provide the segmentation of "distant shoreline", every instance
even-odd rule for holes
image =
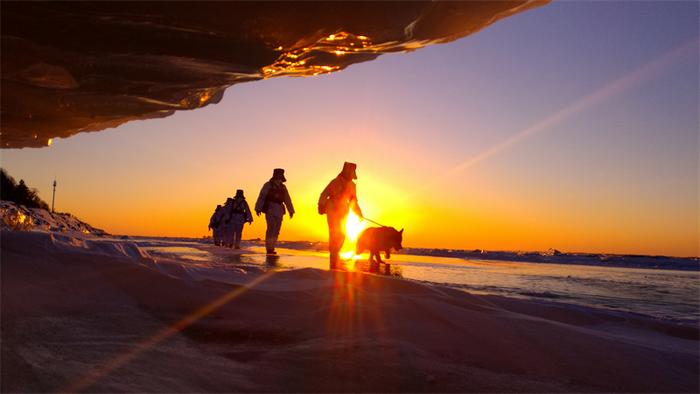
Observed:
[[[562,252],[552,249],[543,252],[537,251],[520,252],[516,251],[498,251],[427,248],[412,248],[408,247],[396,254],[439,257],[472,260],[507,261],[529,263],[568,264],[625,268],[654,269],[661,269],[687,271],[700,271],[700,257],[682,257],[643,255],[619,254],[571,253]],[[301,241],[279,241],[280,247],[298,250],[308,250],[325,251],[327,247],[327,242]],[[175,241],[202,242],[209,242],[209,238],[145,236],[120,235],[116,237],[125,237],[137,239],[167,239]],[[258,242],[262,245],[263,240],[255,239],[249,239],[244,242]]]
[[[568,264],[625,268],[678,270],[683,271],[700,271],[700,257],[679,257],[648,255],[564,252],[554,249],[543,251],[500,251],[429,248],[416,248],[406,247],[397,254],[427,256],[473,260],[505,261],[531,263]],[[102,230],[94,227],[69,214],[53,213],[41,208],[28,208],[3,199],[0,203],[0,215],[3,229],[60,232],[76,232],[119,239],[161,239],[192,242],[211,242],[211,238],[123,235],[109,234]],[[279,245],[290,249],[323,251],[327,251],[327,243],[319,241],[280,241]],[[246,242],[263,242],[259,239],[250,239]]]

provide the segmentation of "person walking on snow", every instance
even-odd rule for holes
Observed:
[[[255,212],[259,217],[261,213],[265,213],[267,228],[265,241],[267,254],[276,254],[275,247],[279,234],[284,214],[288,210],[290,219],[293,217],[295,211],[288,191],[284,183],[286,179],[284,175],[284,169],[275,168],[271,179],[263,185],[255,205]]]
[[[231,205],[230,216],[230,221],[232,225],[233,244],[235,249],[240,249],[240,245],[244,224],[247,222],[251,224],[253,220],[251,212],[247,202],[244,196],[243,190],[238,189]]]
[[[217,247],[221,242],[221,222],[223,210],[220,204],[216,206],[215,210],[210,219],[208,228],[213,231],[213,237],[214,243]]]
[[[345,224],[350,208],[362,220],[363,216],[357,200],[355,179],[357,179],[356,170],[356,164],[345,162],[341,173],[328,184],[321,194],[318,203],[318,210],[319,214],[326,214],[329,230],[330,269],[337,269],[339,264],[339,254],[345,239]]]
[[[221,231],[222,235],[222,246],[230,248],[233,246],[233,236],[234,226],[232,220],[233,198],[228,197],[222,209]]]

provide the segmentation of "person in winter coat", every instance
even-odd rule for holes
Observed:
[[[233,198],[228,197],[222,209],[221,231],[222,241],[222,245],[229,248],[233,247],[233,241],[234,225],[232,221]]]
[[[271,179],[263,185],[255,205],[255,210],[258,217],[261,213],[265,213],[267,228],[265,241],[267,254],[276,254],[275,247],[279,234],[284,214],[288,210],[290,219],[293,217],[295,211],[288,191],[284,183],[286,179],[284,175],[284,170],[280,168],[275,168]]]
[[[214,244],[218,246],[221,242],[221,222],[223,210],[220,204],[216,206],[215,210],[210,219],[208,228],[213,231],[213,236]]]
[[[356,164],[345,162],[341,173],[328,184],[321,194],[318,203],[318,210],[319,214],[326,214],[329,230],[330,269],[337,269],[339,264],[339,254],[345,239],[345,224],[350,208],[361,220],[363,216],[357,200],[355,179],[357,179],[356,170]]]
[[[240,245],[244,224],[247,222],[252,224],[253,218],[248,204],[244,196],[243,190],[238,189],[231,205],[228,213],[230,217],[230,221],[232,224],[232,240],[235,249],[240,249]]]

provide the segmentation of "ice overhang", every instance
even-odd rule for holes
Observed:
[[[352,64],[372,60],[385,53],[410,51],[432,44],[449,42],[476,32],[503,18],[546,3],[546,0],[489,1],[454,2],[75,2],[2,2],[1,93],[0,143],[3,148],[41,147],[50,145],[51,139],[114,127],[129,121],[166,117],[179,110],[190,110],[219,102],[226,88],[238,83],[283,76],[312,76],[341,70]]]

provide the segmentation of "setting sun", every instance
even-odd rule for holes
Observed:
[[[366,228],[365,222],[352,212],[350,212],[347,218],[345,227],[346,229],[346,245],[352,243],[353,247],[361,231]]]
[[[346,234],[346,238],[340,253],[340,257],[345,260],[344,264],[347,270],[355,271],[355,262],[360,259],[360,255],[355,255],[355,246],[359,235],[367,226],[366,222],[358,217],[356,214],[351,211],[348,216],[345,224]]]
[[[0,342],[0,392],[299,392],[504,392],[644,392],[700,393],[700,178],[698,169],[700,117],[700,1],[566,1],[544,0],[472,1],[257,1],[179,2],[133,2],[0,1],[0,89]]]

